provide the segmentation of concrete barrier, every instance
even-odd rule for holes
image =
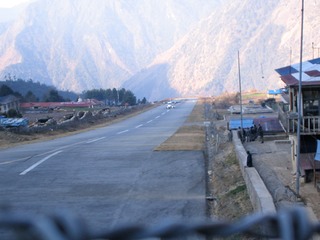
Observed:
[[[243,176],[246,183],[248,193],[253,207],[255,211],[265,213],[275,213],[276,209],[271,195],[265,185],[259,174],[254,167],[248,168],[246,166],[247,153],[243,146],[241,141],[238,136],[237,131],[232,131],[233,137],[232,136],[234,146],[235,146],[236,155],[238,159]]]

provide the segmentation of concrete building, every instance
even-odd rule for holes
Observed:
[[[11,109],[13,109],[19,111],[20,109],[20,102],[19,98],[18,98],[13,95],[8,95],[6,96],[0,97],[0,112],[2,113],[6,113]]]

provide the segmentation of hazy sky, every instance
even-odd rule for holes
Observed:
[[[29,2],[33,1],[31,0],[0,0],[0,8],[11,8],[18,5],[22,3]]]

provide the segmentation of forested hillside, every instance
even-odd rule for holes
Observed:
[[[35,96],[36,100],[40,101],[44,101],[49,92],[53,90],[57,91],[57,92],[63,99],[71,101],[76,101],[79,95],[79,94],[73,92],[57,90],[54,86],[49,86],[45,84],[37,82],[33,82],[32,80],[28,80],[26,81],[22,79],[18,79],[16,80],[12,80],[0,81],[0,88],[4,85],[8,87],[14,91],[14,92],[18,93],[23,97],[30,95],[30,92]]]
[[[8,80],[0,82],[0,97],[12,94],[20,98],[20,101],[25,102],[39,102],[37,101],[52,102],[77,101],[79,98],[90,99],[95,99],[103,102],[108,105],[121,105],[125,104],[134,105],[138,103],[146,103],[146,98],[141,99],[137,99],[133,92],[124,88],[118,89],[114,88],[102,89],[94,89],[88,90],[78,94],[73,92],[57,90],[55,87],[42,84],[38,82],[34,82],[31,80],[25,81],[21,79],[16,80]]]

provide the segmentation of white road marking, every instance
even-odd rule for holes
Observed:
[[[137,126],[134,128],[139,128],[143,126],[143,124],[141,124]]]
[[[126,130],[116,133],[119,134],[117,135],[122,134],[129,131],[130,130]]]
[[[62,147],[57,148],[46,152],[23,158],[15,160],[5,161],[7,162],[1,162],[0,165],[4,165],[14,163],[14,162],[25,161],[31,158],[36,157],[40,157],[57,151],[60,150],[74,146],[79,145],[85,143],[85,141],[81,141],[81,142],[74,143],[72,144],[66,145]]]
[[[166,112],[164,112],[160,115],[162,115],[166,114]]]
[[[35,168],[39,165],[47,160],[52,157],[64,151],[58,151],[54,153],[53,153],[50,155],[44,158],[31,166],[27,169],[20,173],[19,175],[23,175],[27,174],[27,173]]]
[[[161,116],[157,116],[157,117],[154,118],[156,119],[160,117]]]
[[[146,123],[150,123],[154,120],[151,120]]]
[[[59,150],[60,150],[74,146],[79,145],[85,143],[85,141],[80,141],[82,142],[78,142],[71,144],[67,145],[51,150],[40,154],[34,155],[38,157],[41,156],[46,155],[50,153],[55,152]]]
[[[96,139],[95,139],[85,142],[88,143],[92,143],[103,139],[106,137],[101,137]]]
[[[30,157],[26,157],[21,159],[12,160],[10,161],[1,162],[0,165],[10,164],[15,162],[24,161],[28,160],[28,159],[32,158],[32,156],[28,156]]]

